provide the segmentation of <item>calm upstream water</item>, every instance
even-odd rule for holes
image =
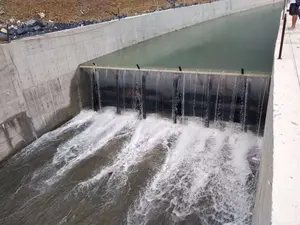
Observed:
[[[206,129],[200,118],[188,118],[183,124],[173,124],[171,120],[149,114],[146,120],[142,120],[135,112],[125,112],[121,115],[116,115],[114,108],[105,108],[102,112],[84,111],[63,126],[44,135],[12,158],[0,170],[0,225],[67,224],[88,224],[169,225],[199,224],[204,225],[240,225],[250,224],[252,207],[254,200],[255,174],[258,168],[262,138],[251,133],[240,132],[239,124],[227,123],[221,130],[217,123]]]
[[[273,59],[275,44],[279,27],[280,15],[282,8],[282,4],[275,4],[209,21],[155,38],[99,58],[92,61],[98,65],[125,67],[136,67],[137,63],[142,68],[178,68],[179,65],[184,69],[192,69],[238,71],[242,68],[249,72],[261,72],[271,74],[273,65]]]

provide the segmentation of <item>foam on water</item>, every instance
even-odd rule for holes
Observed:
[[[89,122],[88,126],[81,132],[72,137],[71,139],[63,143],[57,148],[52,160],[46,164],[41,168],[36,168],[31,179],[31,187],[43,190],[47,187],[52,186],[77,165],[82,161],[90,157],[106,145],[110,141],[118,137],[118,135],[125,135],[137,123],[137,113],[125,113],[122,115],[117,116],[114,109],[110,108],[106,108],[101,114],[94,112],[83,112],[76,117],[65,126],[68,127],[72,127],[68,124],[80,124],[84,121]],[[52,133],[58,135],[62,135],[62,131],[67,129],[63,127],[49,133]]]
[[[81,133],[77,135],[67,142],[58,148],[56,152],[52,161],[52,166],[58,167],[63,164],[56,172],[53,176],[46,181],[47,184],[50,185],[54,184],[57,180],[65,174],[81,161],[92,155],[106,145],[110,141],[116,137],[118,133],[119,133],[125,129],[129,129],[136,124],[137,118],[135,113],[125,113],[122,115],[116,115],[113,109],[106,109],[102,114],[97,116],[93,118],[92,124],[85,130]]]
[[[109,174],[112,174],[109,180],[118,180],[118,187],[122,186],[126,184],[129,169],[135,165],[139,164],[143,160],[146,155],[150,153],[153,148],[160,144],[167,148],[170,137],[177,136],[180,131],[180,126],[172,123],[171,124],[169,120],[157,118],[157,115],[150,115],[147,119],[141,120],[135,129],[133,135],[128,143],[126,143],[112,164],[108,166],[103,169],[97,174],[91,178],[86,181],[80,183],[78,186],[80,188],[92,186],[98,183],[101,179],[105,177]]]
[[[161,224],[160,220],[167,220],[166,224],[171,224],[188,219],[193,221],[192,224],[196,223],[205,224],[247,224],[249,221],[250,211],[252,204],[252,196],[249,192],[246,184],[248,176],[251,172],[247,159],[247,155],[250,150],[257,145],[257,138],[250,134],[242,133],[235,133],[229,130],[221,131],[215,129],[205,128],[194,123],[190,123],[182,128],[182,132],[178,139],[175,147],[169,150],[164,164],[160,170],[150,182],[134,205],[128,213],[127,224]]]
[[[35,154],[38,150],[42,150],[44,145],[52,141],[57,139],[62,135],[67,132],[71,130],[76,130],[80,127],[83,126],[90,121],[99,114],[96,113],[98,112],[82,110],[76,117],[75,117],[60,127],[55,130],[54,130],[43,135],[30,145],[28,146],[19,153],[14,156],[13,159],[18,159],[23,158],[33,153],[34,152]]]
[[[60,212],[56,220],[74,222],[78,219],[76,212],[80,212],[84,219],[89,214],[89,221],[97,221],[97,216],[101,215],[101,221],[105,221],[109,224],[183,224],[188,221],[189,224],[218,225],[240,225],[250,224],[251,210],[254,194],[253,175],[258,168],[261,139],[251,133],[241,132],[240,127],[230,123],[224,124],[220,131],[218,123],[210,124],[210,128],[204,127],[202,120],[186,117],[183,124],[173,124],[171,120],[162,118],[156,115],[147,115],[147,119],[141,120],[136,112],[124,112],[120,115],[115,115],[115,109],[109,108],[104,108],[101,113],[85,111],[61,127],[43,136],[19,155],[27,156],[34,152],[30,148],[40,151],[43,147],[43,142],[59,139],[66,132],[84,126],[80,131],[76,132],[66,140],[55,147],[54,152],[40,168],[36,168],[24,177],[24,181],[13,196],[17,198],[20,187],[20,197],[24,191],[33,190],[31,197],[18,200],[16,213],[20,218],[25,216],[28,210],[37,210],[38,204],[47,201],[52,207],[45,206],[49,211],[45,217],[55,214],[56,207],[62,206],[61,210],[75,207],[76,211]],[[88,165],[84,168],[87,172],[78,179],[61,179],[67,178],[68,174],[77,175],[83,162],[99,153],[101,157],[107,143],[117,143],[118,138],[123,135],[127,137],[117,144],[113,144],[117,149],[108,149],[104,151],[115,151],[114,158],[96,166]],[[3,203],[6,208],[11,204]],[[112,215],[118,211],[118,216]],[[29,219],[34,223],[34,217]],[[8,219],[14,220],[13,216]],[[106,160],[104,156],[101,160]]]

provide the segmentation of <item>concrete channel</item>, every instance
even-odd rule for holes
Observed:
[[[251,223],[255,225],[276,224],[297,224],[296,212],[298,201],[285,201],[277,194],[284,189],[282,182],[290,171],[285,171],[284,176],[274,169],[283,167],[283,163],[277,158],[283,154],[274,153],[278,137],[285,141],[279,134],[274,135],[274,126],[280,126],[280,122],[273,124],[273,105],[280,100],[276,94],[274,83],[279,84],[278,73],[283,64],[275,60],[273,72],[267,68],[260,74],[253,72],[239,73],[231,72],[229,67],[227,72],[187,70],[180,71],[169,68],[164,70],[149,68],[135,69],[123,66],[119,67],[101,65],[101,57],[113,52],[174,31],[200,23],[278,2],[273,0],[255,0],[251,1],[233,0],[223,0],[210,3],[152,13],[114,21],[18,40],[0,46],[0,161],[6,162],[10,157],[46,133],[60,126],[78,114],[87,107],[96,110],[104,106],[115,106],[117,113],[126,108],[132,108],[137,93],[142,94],[138,104],[134,106],[145,117],[148,112],[166,113],[175,120],[180,117],[189,116],[199,116],[205,118],[204,123],[209,126],[210,121],[228,121],[241,123],[244,131],[249,129],[263,136],[262,158],[259,173],[258,189]],[[287,181],[293,191],[297,193],[295,186],[299,181],[296,174],[292,173],[294,177]],[[290,206],[279,215],[284,204]],[[129,92],[137,86],[139,92]],[[290,55],[286,54],[288,62],[292,61]],[[232,111],[233,107],[238,109],[238,114]],[[276,43],[275,55],[278,50],[278,43]],[[98,65],[90,65],[94,61]],[[272,165],[277,162],[277,167]],[[288,43],[293,46],[293,42]],[[297,139],[297,134],[293,140]]]

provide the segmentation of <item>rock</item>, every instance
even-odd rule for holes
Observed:
[[[10,24],[9,29],[17,29],[17,27],[13,25],[11,25]]]
[[[36,26],[37,20],[34,20],[32,19],[27,21],[24,23],[26,26]]]
[[[46,22],[42,22],[41,25],[43,27],[47,27],[48,25],[48,23]]]
[[[107,18],[100,21],[103,22],[107,22],[111,20],[112,19]]]
[[[118,19],[126,18],[128,15],[126,14],[120,14],[119,16],[118,14]]]
[[[53,21],[47,23],[47,27],[50,28],[54,26],[55,25]]]
[[[18,34],[16,35],[21,35],[27,33],[25,29],[23,28],[18,28],[16,33]]]
[[[12,17],[10,20],[9,18],[9,23],[13,24],[15,21],[14,17],[13,19]]]
[[[0,31],[2,33],[7,34],[8,32],[6,28],[1,28]]]
[[[4,15],[5,13],[6,12],[2,9],[0,9],[0,15]]]
[[[38,26],[43,27],[43,22],[41,21],[37,21],[35,24],[35,26]]]
[[[17,29],[11,28],[13,29],[9,29],[9,35],[12,36],[16,36],[17,34]]]
[[[45,13],[41,12],[39,13],[38,14],[41,19],[45,18]]]
[[[84,26],[89,25],[96,23],[96,21],[83,21],[83,24]]]
[[[34,31],[38,31],[42,30],[42,27],[38,25],[36,26],[34,26],[33,29]]]

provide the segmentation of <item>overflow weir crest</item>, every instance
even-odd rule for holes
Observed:
[[[210,121],[218,122],[227,121],[240,123],[243,131],[251,130],[259,134],[263,134],[269,89],[270,75],[259,74],[235,73],[204,71],[185,71],[125,68],[90,66],[80,66],[80,72],[84,78],[89,80],[84,84],[90,86],[85,88],[89,92],[90,100],[88,104],[90,108],[97,111],[106,106],[111,106],[116,107],[116,113],[120,114],[123,110],[130,109],[137,110],[140,114],[142,118],[146,118],[147,113],[157,113],[161,115],[172,119],[174,123],[184,120],[185,116],[201,117],[205,126],[209,127]]]

